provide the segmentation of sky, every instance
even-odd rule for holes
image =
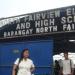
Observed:
[[[31,13],[39,11],[47,10],[57,8],[68,6],[75,5],[75,0],[0,0],[0,18],[7,17],[15,16],[23,14]]]

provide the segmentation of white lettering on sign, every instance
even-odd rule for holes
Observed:
[[[64,25],[63,26],[63,31],[69,31],[74,30],[75,26],[74,24],[67,24],[69,25],[66,24]]]
[[[36,28],[36,33],[44,33],[50,32],[54,31],[52,32],[57,32],[57,26],[48,26],[50,27],[46,27]]]
[[[1,26],[3,24],[4,26],[4,24],[8,26],[9,27],[11,28],[9,29],[5,29],[9,31],[4,31],[4,37],[7,37],[20,36],[30,35],[37,34],[35,35],[40,34],[49,33],[56,32],[60,32],[65,31],[63,32],[70,31],[68,32],[73,31],[75,30],[75,7],[67,7],[69,8],[60,9],[45,11],[41,12],[33,13],[26,15],[21,16],[13,18],[6,19],[1,21],[0,22]],[[8,25],[10,25],[14,28],[12,28]]]
[[[67,16],[74,15],[75,15],[75,8],[67,8],[66,10],[66,14]]]
[[[20,30],[16,31],[4,32],[4,37],[11,37],[18,36],[31,35],[33,33],[33,29],[29,29],[25,30]]]
[[[48,19],[50,20],[44,19],[46,20],[36,21],[35,22],[35,27],[39,27],[46,26],[54,25],[55,23],[55,19]]]
[[[68,16],[66,17],[62,17],[61,20],[62,25],[63,24],[67,23],[71,23],[75,22],[75,16]]]
[[[17,24],[16,30],[21,29],[30,28],[30,23],[28,22],[24,23]]]

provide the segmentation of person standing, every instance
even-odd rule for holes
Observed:
[[[24,49],[21,54],[21,57],[16,59],[16,61],[15,61],[13,66],[12,75],[31,75],[31,74],[34,70],[34,65],[32,60],[30,59],[29,58],[29,50],[28,49]],[[17,73],[15,72],[17,71]],[[18,69],[19,70],[17,70],[17,69]]]
[[[64,58],[66,59],[62,60],[60,67],[60,72],[61,74],[59,75],[74,75],[74,65],[72,60],[68,58],[68,52],[64,52]]]
[[[54,73],[56,73],[53,75],[59,75],[60,66],[58,61],[56,60],[55,61]]]

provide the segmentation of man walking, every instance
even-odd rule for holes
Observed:
[[[74,65],[72,60],[68,58],[68,52],[64,52],[64,58],[66,59],[62,60],[60,67],[60,71],[61,75],[73,75],[74,73]]]

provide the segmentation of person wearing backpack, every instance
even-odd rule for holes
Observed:
[[[74,75],[74,65],[72,60],[68,58],[68,52],[66,52],[68,51],[64,52],[64,57],[65,59],[61,61],[60,70],[60,75]]]
[[[29,50],[28,49],[24,49],[21,54],[21,57],[16,59],[16,61],[15,61],[13,66],[12,75],[31,75],[31,74],[34,70],[34,65],[32,60],[30,59],[29,58]]]

